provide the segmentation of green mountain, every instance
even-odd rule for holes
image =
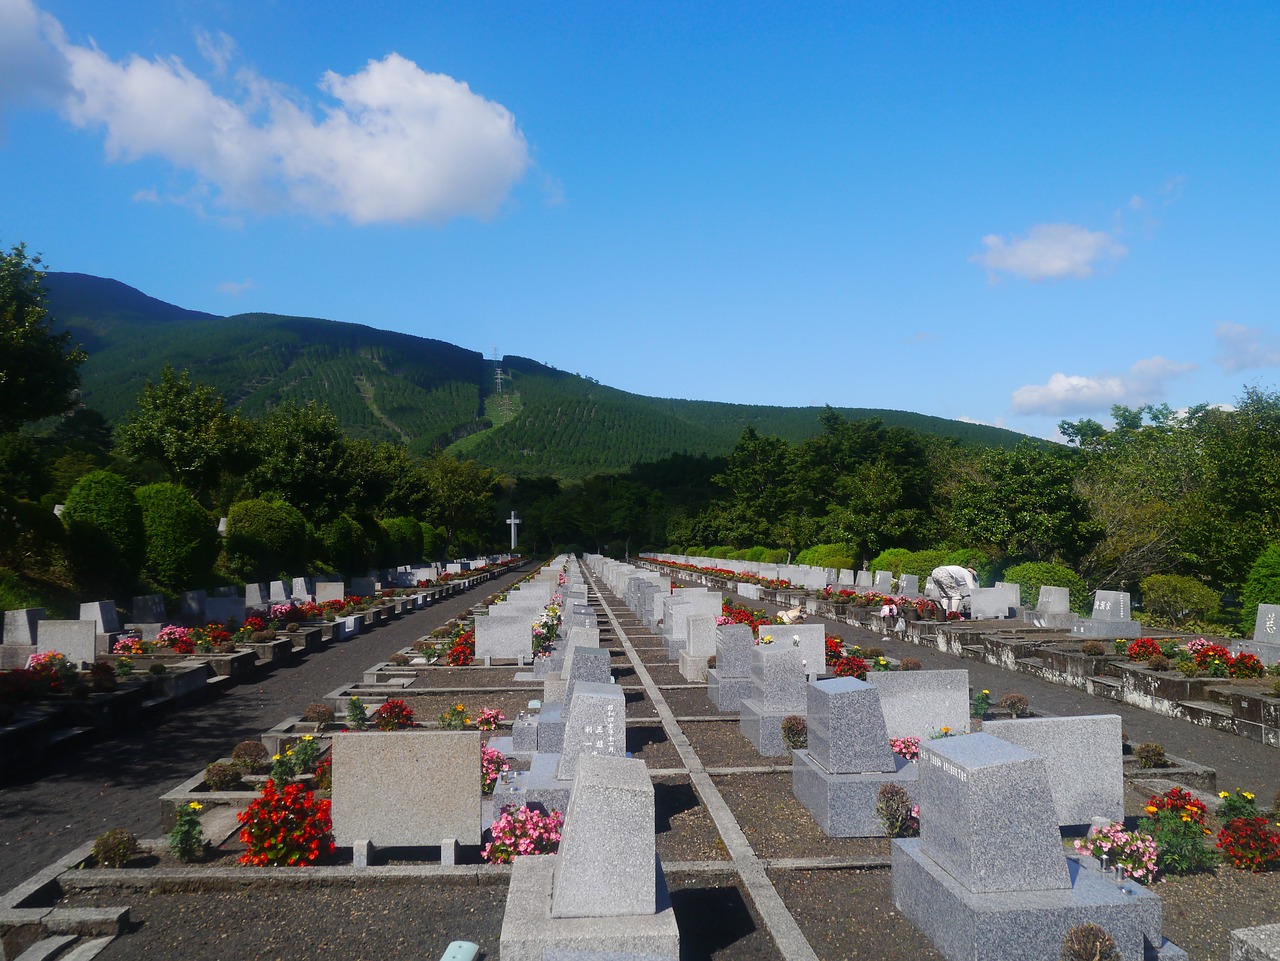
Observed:
[[[81,370],[83,400],[115,423],[132,409],[143,386],[167,363],[214,387],[248,416],[257,416],[285,400],[326,402],[351,436],[402,442],[417,453],[446,445],[453,452],[515,475],[579,478],[680,452],[722,454],[730,450],[746,426],[796,442],[818,433],[820,408],[792,408],[653,398],[624,392],[525,358],[508,356],[496,365],[479,354],[441,341],[330,320],[255,313],[221,317],[163,303],[117,281],[82,274],[51,272],[46,277],[50,314],[57,329],[69,331],[89,356]],[[907,412],[859,408],[837,408],[852,418],[878,417],[885,422],[976,445],[1010,447],[1024,437],[1012,431]],[[503,371],[500,391],[495,366]]]

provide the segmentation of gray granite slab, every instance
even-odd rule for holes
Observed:
[[[1037,612],[1048,614],[1070,614],[1069,588],[1044,585],[1040,587],[1036,608]]]
[[[1058,824],[1062,826],[1088,825],[1095,816],[1118,822],[1124,819],[1124,789],[1122,723],[1118,715],[1083,716],[990,721],[983,723],[983,732],[1018,745],[1044,758]]]
[[[105,634],[118,632],[121,630],[117,609],[114,601],[98,601],[80,604],[79,620],[96,622],[98,633]]]
[[[574,686],[573,697],[566,714],[564,740],[557,776],[562,780],[571,780],[575,776],[578,759],[584,755],[599,755],[622,756],[626,755],[626,729],[625,694],[618,685],[580,682]]]
[[[150,594],[146,595],[136,596],[132,599],[132,620],[137,623],[156,623],[165,621],[167,615],[164,596],[160,594]]]
[[[750,676],[752,651],[756,648],[756,641],[749,626],[737,624],[718,626],[715,655],[717,660],[716,669],[721,678],[746,678]]]
[[[44,654],[54,652],[61,653],[73,664],[92,664],[100,653],[107,652],[98,648],[98,629],[95,621],[83,620],[46,620],[37,622],[37,634],[36,653]]]
[[[346,586],[344,582],[333,582],[324,581],[316,583],[316,603],[323,603],[331,601],[343,601],[346,595]]]
[[[339,846],[349,846],[362,839],[380,846],[433,846],[450,837],[468,846],[481,843],[481,732],[409,730],[390,732],[336,733],[332,739],[332,813],[334,839]]]
[[[22,646],[33,645],[37,643],[38,624],[45,619],[45,608],[39,607],[5,611],[3,643],[7,645]]]
[[[806,749],[792,752],[792,790],[797,799],[829,837],[880,837],[885,835],[884,825],[875,811],[880,789],[887,783],[896,783],[903,787],[914,800],[918,771],[917,765],[894,755],[892,771],[833,774],[820,765]]]
[[[533,624],[531,618],[524,615],[500,615],[492,613],[474,619],[476,649],[475,658],[526,659],[533,657]]]
[[[867,682],[851,677],[844,677],[811,682],[807,686],[808,753],[828,773],[888,772],[897,771],[896,757],[891,750],[877,689]]]
[[[869,672],[866,680],[877,689],[887,733],[890,738],[913,736],[926,739],[941,732],[944,727],[958,733],[968,731],[970,710],[968,670],[963,669],[950,670]]]
[[[652,823],[655,815],[654,789],[644,761],[615,756],[589,755],[579,758],[558,856],[551,912],[556,918],[598,918],[656,914],[656,848],[654,832],[635,828]]]

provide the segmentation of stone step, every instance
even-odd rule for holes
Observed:
[[[1232,709],[1214,701],[1202,700],[1186,700],[1177,702],[1182,707],[1205,714],[1212,715],[1228,719],[1233,717]]]
[[[83,726],[72,727],[60,729],[52,733],[49,738],[48,744],[50,748],[65,746],[86,738],[93,733],[93,727]]]
[[[83,940],[69,951],[58,957],[58,961],[92,961],[115,939],[110,936],[104,936]]]
[[[16,957],[16,961],[49,961],[54,958],[67,947],[77,940],[76,935],[57,935],[40,939]]]
[[[229,687],[234,686],[234,678],[230,675],[212,675],[206,679],[206,686],[211,687],[227,686]]]

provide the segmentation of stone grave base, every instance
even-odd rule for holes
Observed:
[[[706,676],[708,697],[718,711],[740,711],[742,701],[751,695],[753,689],[750,677],[720,677],[716,669],[709,669]]]
[[[753,698],[746,698],[740,704],[740,731],[753,745],[763,757],[778,757],[790,754],[791,750],[783,741],[781,724],[784,718],[791,715],[805,716],[806,708],[803,704],[793,709],[780,710],[772,708]]]
[[[900,783],[913,797],[918,771],[916,764],[895,756],[898,767],[896,772],[873,772],[834,774],[826,771],[806,749],[793,751],[792,792],[829,838],[884,837],[884,827],[875,810],[879,791],[882,785],[892,782]]]
[[[1043,628],[1069,630],[1073,628],[1079,619],[1078,615],[1069,612],[1065,613],[1058,613],[1033,611],[1028,613],[1028,619],[1033,626]]]
[[[511,781],[505,782],[500,779],[496,785],[493,797],[493,811],[495,815],[505,807],[537,806],[547,811],[567,812],[573,780],[561,780],[557,776],[562,755],[557,754],[533,754],[528,772],[514,772]]]
[[[675,638],[674,634],[665,634],[663,635],[667,653],[667,659],[672,662],[678,661],[681,652],[684,648],[686,643],[686,637]]]
[[[681,675],[688,681],[692,683],[704,683],[707,679],[707,673],[708,655],[693,655],[686,650],[679,652],[679,667]]]
[[[564,706],[563,702],[558,701],[553,703],[544,703],[539,713],[536,726],[537,738],[537,751],[542,754],[559,754],[563,748],[565,728]]]
[[[657,899],[659,910],[655,915],[587,918],[554,918],[550,916],[556,855],[517,857],[513,864],[500,938],[500,953],[503,961],[588,961],[607,961],[614,958],[629,961],[676,961],[680,957],[678,927],[660,864],[657,870]]]
[[[1144,635],[1144,630],[1140,622],[1134,621],[1115,621],[1080,619],[1074,622],[1071,629],[1074,636],[1089,639],[1134,639]]]
[[[1161,946],[1161,908],[1159,896],[1130,880],[1118,884],[1112,877],[1067,858],[1071,887],[1062,890],[971,893],[922,851],[919,837],[892,841],[892,880],[895,906],[932,941],[937,950],[949,961],[1041,961],[1059,956],[1064,936],[1072,926],[1091,922],[1102,927],[1114,938],[1124,961],[1144,961],[1144,941]],[[1187,956],[1170,943],[1158,956],[1164,961]]]

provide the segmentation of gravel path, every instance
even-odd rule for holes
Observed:
[[[144,838],[162,834],[159,797],[244,740],[258,736],[338,687],[360,678],[367,668],[417,640],[492,593],[496,593],[528,574],[528,568],[492,579],[467,592],[402,617],[350,641],[339,642],[288,667],[264,675],[256,683],[242,684],[203,704],[168,714],[151,727],[98,743],[74,754],[58,756],[28,777],[0,788],[0,892],[11,888],[68,851],[111,828],[123,827]]]

